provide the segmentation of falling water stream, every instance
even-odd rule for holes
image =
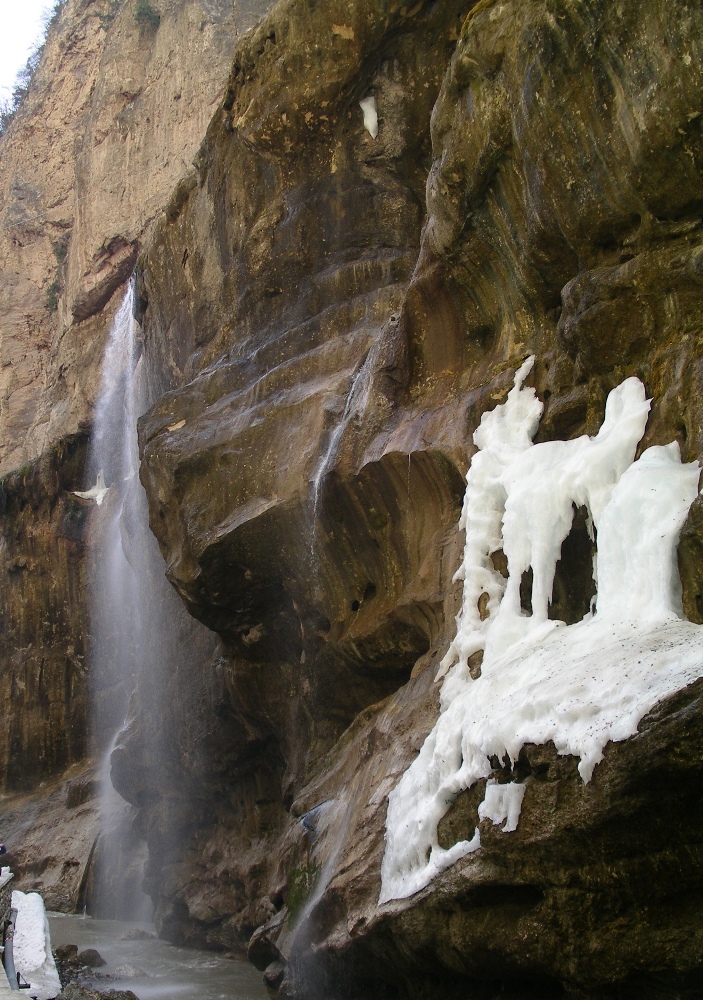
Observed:
[[[141,888],[147,847],[136,832],[135,809],[116,792],[111,779],[111,756],[135,719],[151,773],[149,793],[153,800],[174,784],[183,785],[171,744],[172,730],[178,727],[178,706],[169,708],[168,684],[179,667],[199,660],[213,639],[206,629],[199,633],[165,578],[163,559],[148,525],[147,499],[138,477],[137,419],[150,403],[138,327],[133,316],[134,286],[130,283],[110,329],[101,373],[88,468],[92,487],[77,494],[93,506],[90,529],[91,574],[90,581],[91,630],[89,647],[93,697],[93,751],[102,762],[100,780],[100,831],[95,850],[87,920],[55,918],[51,933],[69,934],[69,943],[93,943],[113,967],[111,987],[120,979],[119,966],[143,965],[144,974],[128,985],[142,1000],[194,993],[206,1000],[229,997],[247,1000],[265,996],[258,973],[250,965],[196,952],[184,952],[158,940],[119,941],[120,921],[150,921],[151,901]]]
[[[352,406],[356,403],[357,385],[363,378],[366,368],[367,355],[362,363],[352,376],[341,418],[330,434],[325,450],[321,457],[312,479],[313,509],[313,527],[317,520],[318,508],[322,482],[328,473],[337,454],[342,436],[348,424],[352,414]]]
[[[151,904],[140,888],[144,855],[131,829],[132,810],[114,789],[110,777],[110,758],[117,734],[123,725],[148,643],[149,599],[145,567],[139,565],[140,544],[135,544],[134,528],[147,524],[145,498],[137,476],[138,458],[136,419],[142,409],[139,348],[133,314],[134,290],[131,282],[112,324],[106,345],[96,406],[89,469],[96,485],[79,495],[97,505],[91,519],[90,638],[91,675],[93,682],[93,737],[95,753],[100,756],[100,833],[96,851],[91,905],[100,915],[148,918]]]

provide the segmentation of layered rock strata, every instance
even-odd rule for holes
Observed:
[[[321,5],[281,4],[238,49],[224,105],[212,121],[193,176],[181,182],[140,263],[143,322],[153,362],[173,372],[172,388],[141,421],[142,477],[170,578],[190,611],[222,638],[223,736],[212,730],[214,813],[192,825],[191,867],[162,855],[157,917],[172,938],[231,947],[267,912],[249,950],[282,995],[499,995],[639,995],[662,978],[681,996],[699,981],[700,865],[694,787],[700,776],[695,686],[651,712],[632,741],[609,747],[589,786],[549,747],[528,747],[517,766],[532,777],[516,834],[481,825],[485,846],[410,899],[377,907],[386,795],[437,718],[436,668],[452,636],[461,541],[457,522],[472,433],[484,411],[503,399],[522,360],[535,353],[534,384],[545,405],[540,441],[596,431],[608,391],[630,374],[641,378],[654,402],[643,446],[679,440],[684,461],[702,456],[698,361],[701,232],[700,15],[658,3],[482,2],[472,8],[349,4],[342,15]],[[553,596],[553,616],[576,620],[594,592],[583,523],[565,545]],[[698,513],[692,510],[680,551],[686,612],[699,621]],[[440,827],[444,847],[464,838],[476,823],[480,789],[462,796]],[[378,113],[378,136],[366,130],[359,102],[373,95]],[[125,742],[123,766],[139,759]]]
[[[0,672],[4,726],[0,757],[0,789],[25,791],[86,757],[88,722],[86,544],[92,509],[71,494],[85,488],[84,467],[107,329],[142,244],[181,175],[187,171],[222,93],[239,31],[250,27],[267,7],[257,0],[242,0],[235,9],[229,0],[159,0],[150,19],[134,0],[67,0],[50,26],[43,52],[26,98],[0,143],[0,473],[2,480],[0,584],[3,644]]]
[[[192,171],[182,174],[149,238],[138,226],[106,234],[110,275],[138,258],[139,312],[155,404],[140,422],[142,477],[169,578],[187,610],[216,636],[218,644],[184,626],[159,711],[144,684],[113,756],[113,782],[138,811],[136,826],[150,846],[146,880],[161,933],[175,941],[248,952],[279,996],[575,996],[588,997],[695,996],[701,981],[700,682],[656,707],[629,741],[610,745],[588,786],[552,746],[527,746],[512,770],[496,759],[492,779],[528,778],[519,829],[507,834],[477,815],[483,784],[459,796],[439,827],[440,844],[448,848],[480,826],[483,846],[410,898],[378,906],[387,794],[415,756],[438,716],[437,668],[453,635],[460,594],[452,576],[460,561],[459,514],[473,431],[485,411],[502,402],[527,354],[538,358],[530,378],[545,406],[539,441],[596,432],[608,392],[630,374],[641,378],[654,402],[642,447],[678,440],[685,462],[703,456],[699,369],[701,269],[701,20],[697,7],[630,0],[558,0],[328,4],[285,0],[237,48],[224,99],[214,113]],[[592,598],[591,544],[581,515],[563,546],[552,599],[552,617],[576,621]],[[701,623],[701,512],[696,501],[682,534],[679,556],[686,614]],[[105,304],[96,256],[82,284],[67,281],[58,311],[77,334]],[[53,387],[43,394],[26,446],[77,430],[91,400],[61,412]],[[31,677],[23,683],[42,711],[60,727],[75,700]],[[44,493],[13,483],[21,530],[29,532]],[[83,384],[90,367],[87,353],[70,357],[66,371]],[[41,518],[63,526],[55,485]],[[70,542],[57,528],[51,542],[59,567]],[[72,479],[64,460],[41,474]],[[26,628],[37,629],[40,599]]]

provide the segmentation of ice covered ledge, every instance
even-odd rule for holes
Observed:
[[[518,372],[506,402],[484,415],[473,439],[479,450],[469,470],[461,525],[467,530],[464,557],[456,578],[464,581],[463,605],[457,620],[457,634],[439,672],[444,679],[440,717],[415,760],[389,796],[380,902],[406,897],[423,888],[438,873],[480,846],[480,833],[445,850],[438,843],[437,825],[458,794],[491,773],[490,756],[516,761],[523,745],[553,742],[559,753],[579,756],[581,777],[588,782],[607,742],[628,739],[653,705],[703,675],[703,627],[684,621],[675,555],[680,529],[698,490],[699,464],[682,465],[677,444],[651,448],[633,461],[651,406],[640,381],[630,377],[609,394],[603,425],[596,437],[532,444],[543,409],[533,390],[523,386],[534,360],[530,357]],[[575,506],[586,506],[597,546],[594,575],[598,587],[594,610],[582,621],[569,626],[548,619],[548,605],[561,546],[570,529]],[[503,825],[506,833],[518,826],[522,789],[489,786],[478,814]],[[520,580],[529,567],[533,573],[531,616],[520,608]],[[495,568],[491,555],[502,549],[508,562],[507,582]],[[472,680],[467,659],[483,652],[480,678]]]

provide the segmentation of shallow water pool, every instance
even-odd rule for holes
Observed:
[[[154,928],[148,924],[96,919],[72,915],[49,913],[52,948],[65,944],[75,944],[80,949],[95,948],[108,964],[96,971],[101,975],[94,978],[97,989],[130,989],[142,1000],[168,1000],[180,996],[198,996],[198,1000],[268,1000],[268,994],[263,984],[261,973],[246,961],[221,958],[215,953],[177,947],[159,939],[136,940],[120,940],[121,936],[137,927],[154,933]]]

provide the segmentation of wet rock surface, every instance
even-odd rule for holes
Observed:
[[[95,1000],[100,997],[109,1000],[139,1000],[132,991],[107,988],[110,980],[116,977],[123,978],[146,975],[143,971],[126,965],[116,967],[111,974],[95,972],[107,964],[97,949],[89,948],[79,951],[75,944],[66,944],[54,948],[54,956],[62,987],[60,997],[64,1000]],[[155,937],[147,932],[141,932],[148,937]],[[130,940],[143,940],[144,938],[134,937]]]
[[[138,1000],[136,994],[129,990],[99,990],[91,989],[87,986],[74,981],[67,984],[62,990],[57,1000]]]
[[[271,991],[282,997],[580,997],[585,998],[696,997],[702,982],[701,681],[656,707],[629,741],[610,744],[589,785],[552,746],[525,746],[514,770],[527,785],[519,828],[508,835],[477,816],[480,788],[460,795],[440,825],[439,842],[448,847],[480,825],[483,846],[411,898],[377,907],[387,794],[417,753],[438,715],[437,667],[454,632],[462,538],[457,525],[473,433],[483,413],[505,399],[516,368],[529,353],[537,358],[530,380],[546,404],[538,441],[596,432],[609,391],[630,374],[641,378],[654,402],[643,447],[678,440],[684,461],[703,458],[703,405],[700,386],[702,212],[701,10],[652,0],[525,0],[344,6],[287,0],[238,44],[226,93],[189,173],[181,179],[138,259],[138,308],[156,403],[140,421],[141,477],[170,580],[190,614],[217,636],[194,657],[174,660],[165,711],[156,716],[144,688],[113,755],[113,782],[138,811],[135,824],[150,846],[145,885],[154,899],[159,933],[176,942],[249,953]],[[577,621],[593,597],[592,547],[579,511],[557,570],[552,615]],[[685,612],[701,622],[701,511],[695,502],[678,549]],[[131,259],[131,246],[106,245],[79,313],[104,294],[100,261]],[[166,759],[154,757],[148,737],[156,729],[171,733]],[[374,96],[379,134],[367,131],[359,102]],[[508,766],[496,760],[493,778],[506,779]]]
[[[257,912],[270,911],[251,940],[250,954],[279,995],[518,996],[638,996],[658,983],[682,996],[698,982],[700,874],[695,794],[699,773],[696,687],[653,712],[632,741],[611,747],[589,786],[549,747],[527,747],[516,767],[529,778],[522,819],[515,834],[481,824],[486,846],[411,899],[377,908],[386,796],[437,718],[435,672],[452,632],[458,594],[452,580],[461,545],[457,522],[472,433],[484,411],[505,398],[514,370],[529,352],[538,357],[531,379],[546,405],[539,440],[595,432],[608,391],[629,374],[641,377],[654,401],[644,446],[678,439],[685,461],[702,453],[698,381],[700,209],[698,11],[680,17],[664,4],[532,2],[518,5],[483,1],[471,9],[399,11],[380,3],[369,20],[352,4],[341,24],[323,8],[279,7],[239,49],[223,111],[212,123],[192,180],[180,189],[141,261],[143,320],[154,354],[172,362],[173,386],[141,422],[142,477],[168,573],[191,613],[219,634],[237,718],[262,734],[243,759],[259,776],[279,761],[266,795],[282,804],[257,821],[241,778],[229,785],[242,804],[193,842],[205,876],[226,870],[239,895],[196,893],[177,874],[159,900],[162,931],[206,942],[244,934]],[[590,542],[578,515],[558,572],[551,613],[568,621],[581,618],[593,594]],[[477,791],[460,796],[440,828],[441,842],[454,843],[476,825]],[[695,606],[697,521],[693,510],[681,545],[684,603]],[[366,133],[357,101],[373,92],[379,112],[378,139]],[[323,803],[332,803],[312,841],[305,817]],[[312,16],[324,44],[316,51],[301,42]],[[269,845],[251,868],[240,861],[257,840]],[[428,164],[427,217],[423,217],[420,163]],[[235,832],[237,813],[252,822],[245,840]],[[293,92],[285,74],[303,68]]]
[[[91,968],[98,968],[106,964],[104,960],[96,949],[89,948],[78,953],[76,957],[78,963]]]

